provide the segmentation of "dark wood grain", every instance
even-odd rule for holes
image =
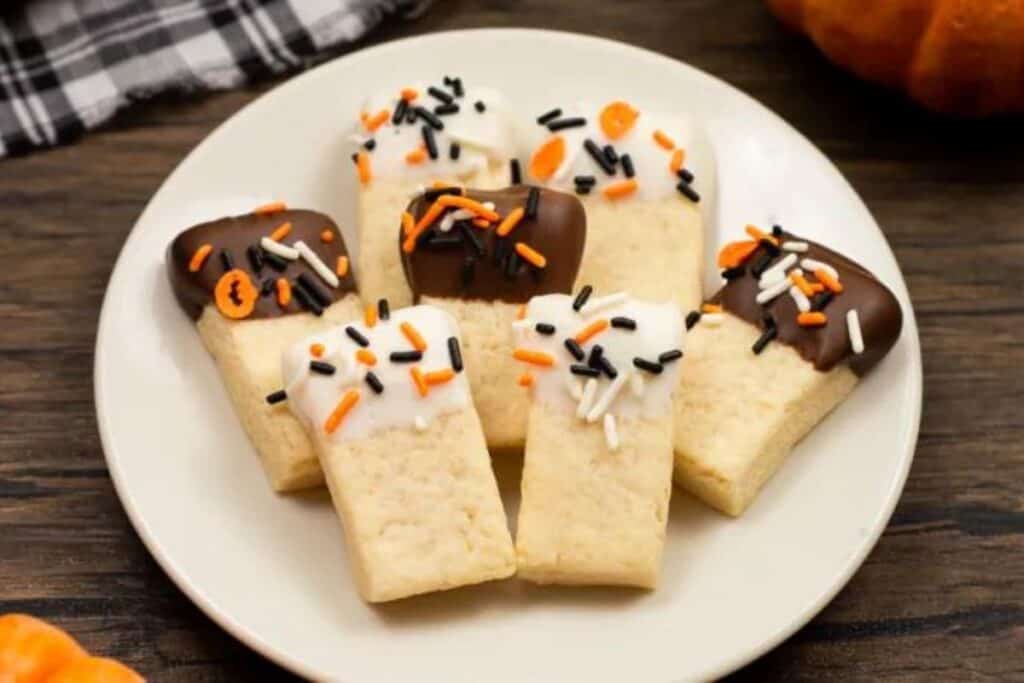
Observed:
[[[370,42],[461,27],[534,26],[600,34],[681,58],[743,89],[791,122],[838,164],[882,224],[910,284],[924,348],[925,404],[919,449],[904,496],[882,541],[844,591],[812,622],[782,646],[734,676],[735,681],[899,680],[1024,680],[1024,147],[1020,121],[968,122],[943,120],[916,110],[897,96],[860,83],[826,63],[803,41],[780,28],[757,1],[686,0],[600,3],[581,0],[473,1],[438,2],[423,19],[386,26]],[[72,147],[0,163],[0,254],[4,255],[0,284],[0,611],[31,611],[73,631],[88,648],[124,659],[157,681],[289,680],[287,675],[237,643],[194,608],[152,561],[131,528],[113,492],[102,458],[93,412],[91,371],[96,323],[103,291],[122,241],[148,198],[184,154],[227,117],[273,84],[188,102],[166,99],[139,107]]]

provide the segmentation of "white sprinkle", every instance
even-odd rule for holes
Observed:
[[[852,309],[847,312],[847,327],[852,349],[855,354],[861,354],[864,350],[864,343],[861,329],[859,321],[859,317],[856,309]]]
[[[299,254],[322,279],[330,285],[335,288],[339,286],[339,282],[338,278],[335,274],[302,240],[296,242],[292,245]]]
[[[631,373],[630,388],[633,395],[638,398],[642,398],[645,388],[645,381],[641,373]]]
[[[583,393],[583,384],[581,380],[575,376],[570,374],[566,378],[566,386],[572,399],[578,402],[582,399]]]
[[[588,316],[621,303],[627,299],[629,293],[623,292],[617,292],[612,294],[596,298],[591,298],[583,307],[580,312],[581,315]]]
[[[808,251],[809,246],[807,242],[788,241],[781,244],[781,248],[786,251],[793,252],[798,252],[802,253]]]
[[[805,294],[795,285],[789,288],[789,293],[796,304],[799,311],[802,312],[806,312],[810,311],[811,305],[809,300]]]
[[[514,329],[521,330],[527,330],[534,327],[535,323],[532,319],[523,317],[525,318],[513,321],[512,325]]]
[[[631,373],[629,368],[620,371],[617,377],[612,381],[604,392],[596,401],[586,417],[587,423],[593,423],[600,419],[609,408],[616,397],[622,388],[628,380]]]
[[[616,451],[620,445],[615,418],[611,413],[606,413],[604,416],[603,425],[606,442],[610,451]]]
[[[759,304],[764,304],[774,299],[788,290],[790,286],[789,279],[782,279],[757,294],[755,301]]]
[[[474,214],[468,210],[464,209],[457,209],[457,210],[447,212],[442,218],[440,222],[439,229],[442,232],[449,232],[454,226],[455,222],[468,219],[473,218]]]
[[[801,265],[807,270],[813,272],[816,270],[820,269],[824,271],[831,277],[837,281],[839,278],[838,272],[830,265],[814,259],[806,258],[802,260]]]
[[[720,325],[723,319],[723,313],[703,313],[699,322],[710,327],[716,327]]]
[[[295,260],[299,258],[299,252],[293,248],[264,236],[261,239],[260,243],[263,249],[280,257],[290,260]]]
[[[579,419],[584,419],[587,415],[592,404],[597,390],[597,379],[593,378],[588,378],[583,388],[576,414]]]
[[[414,419],[414,425],[417,430],[422,432],[426,430],[428,425],[425,419],[421,416],[417,415]]]
[[[760,280],[761,286],[765,287],[776,280],[780,279],[785,276],[786,270],[796,264],[798,257],[794,254],[790,253],[762,273]]]

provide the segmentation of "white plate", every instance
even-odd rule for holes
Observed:
[[[914,451],[921,403],[921,366],[917,331],[904,281],[883,235],[862,202],[832,164],[807,141],[772,113],[726,84],[679,62],[621,44],[587,37],[538,31],[496,30],[435,34],[360,51],[295,78],[251,104],[210,135],[171,175],[148,205],[122,251],[106,294],[97,342],[95,375],[98,421],[111,475],[130,519],[157,561],[196,604],[238,639],[295,672],[318,679],[371,681],[628,680],[690,680],[722,675],[774,647],[817,613],[851,577],[880,535],[900,494]],[[711,245],[736,237],[745,223],[781,223],[860,259],[894,290],[905,310],[904,334],[888,358],[800,447],[742,520],[728,520],[677,492],[672,501],[662,587],[652,593],[531,587],[513,580],[373,608],[359,601],[349,576],[338,523],[324,494],[280,498],[272,494],[191,322],[178,310],[164,275],[163,250],[188,217],[215,212],[225,197],[280,197],[348,219],[351,199],[341,179],[351,165],[338,139],[368,89],[402,81],[435,80],[447,72],[502,87],[525,114],[534,114],[553,97],[623,98],[690,113],[710,131],[720,165],[719,226]],[[500,473],[511,498],[517,487],[515,463],[503,463]]]

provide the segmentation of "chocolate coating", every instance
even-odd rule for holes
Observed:
[[[194,319],[198,319],[206,306],[214,301],[214,288],[225,271],[220,254],[225,248],[231,255],[235,267],[247,271],[257,289],[263,279],[284,277],[293,285],[300,274],[307,273],[334,302],[357,289],[351,268],[335,289],[324,282],[302,258],[289,262],[281,273],[266,263],[257,274],[245,251],[252,245],[259,246],[261,237],[268,236],[282,223],[291,222],[292,229],[282,243],[288,246],[301,239],[333,270],[339,256],[348,254],[344,241],[335,223],[327,215],[307,210],[286,210],[266,215],[248,214],[223,218],[191,227],[177,236],[169,246],[166,259],[171,286],[180,305]],[[247,319],[271,318],[305,311],[294,296],[286,307],[279,306],[275,293],[257,298],[254,309]],[[208,243],[214,248],[198,272],[189,272],[189,263],[197,248]],[[326,228],[334,232],[334,241],[327,243],[322,241],[320,235]]]
[[[902,313],[898,300],[874,275],[857,263],[823,246],[784,231],[779,242],[798,241],[809,243],[808,252],[796,254],[800,261],[809,258],[831,265],[838,273],[843,292],[835,296],[822,311],[829,319],[824,327],[802,327],[797,322],[798,309],[792,297],[785,293],[763,306],[755,302],[759,290],[758,279],[751,274],[750,265],[756,262],[767,249],[763,246],[748,259],[744,275],[728,281],[712,298],[712,302],[721,304],[725,310],[761,329],[765,329],[764,314],[771,313],[777,327],[777,335],[773,343],[784,343],[794,348],[819,371],[827,371],[845,361],[858,376],[864,375],[886,355],[899,337],[902,326]],[[853,354],[846,323],[846,313],[856,308],[864,342],[864,351],[860,354]],[[805,272],[805,277],[813,281],[813,274]],[[772,263],[788,253],[783,251]]]
[[[524,217],[504,239],[496,235],[496,224],[487,229],[469,228],[482,245],[484,253],[480,256],[458,226],[448,233],[439,232],[440,218],[429,231],[440,241],[433,248],[423,239],[411,254],[401,252],[401,230],[398,241],[405,275],[416,299],[425,296],[522,303],[537,295],[553,293],[568,293],[572,290],[581,262],[586,235],[586,217],[581,203],[572,195],[538,187],[539,193],[536,218]],[[516,185],[501,190],[491,191],[466,189],[465,196],[480,202],[493,202],[497,213],[503,218],[518,207],[526,208],[530,185]],[[523,242],[545,256],[547,263],[543,269],[536,269],[513,255],[516,242]],[[417,221],[432,203],[421,195],[411,202],[407,210]],[[466,276],[467,257],[475,258],[471,276]],[[446,246],[449,236],[459,238],[459,243]]]

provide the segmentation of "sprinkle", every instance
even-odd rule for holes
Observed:
[[[636,191],[638,184],[635,179],[631,178],[625,180],[614,182],[604,187],[602,191],[605,197],[609,199],[619,199],[630,195]]]
[[[690,200],[695,203],[699,203],[701,199],[699,193],[692,188],[689,183],[685,181],[681,181],[676,187],[677,191]]]
[[[351,326],[346,326],[345,331],[346,335],[360,346],[365,347],[369,346],[370,342],[364,335],[355,328]]]
[[[455,371],[450,368],[445,368],[425,373],[424,380],[428,386],[432,386],[446,383],[455,377]]]
[[[615,379],[618,375],[618,372],[614,365],[609,361],[607,357],[602,354],[597,359],[597,364],[602,371],[611,379]]]
[[[224,271],[226,272],[234,269],[234,259],[229,249],[220,249],[219,255]]]
[[[444,123],[434,114],[421,106],[419,107],[415,107],[414,110],[417,116],[425,121],[429,125],[436,130],[444,130]]]
[[[556,331],[556,327],[550,323],[546,323],[540,322],[535,325],[534,329],[539,333],[545,335],[553,335]]]
[[[301,273],[297,278],[297,284],[303,289],[321,306],[326,307],[332,303],[332,299],[329,293],[325,292],[307,273]]]
[[[449,158],[454,161],[458,160],[460,156],[461,150],[461,145],[457,142],[451,142],[449,149]]]
[[[768,344],[768,343],[774,339],[778,332],[777,327],[773,326],[765,329],[761,335],[752,346],[752,351],[756,354],[760,354]]]
[[[365,121],[365,126],[369,132],[374,132],[390,118],[390,111],[383,109]]]
[[[521,166],[518,159],[514,158],[510,160],[510,183],[513,185],[519,185],[522,181]]]
[[[212,245],[207,243],[197,248],[190,260],[188,268],[190,272],[198,272],[203,266],[212,251]]]
[[[525,209],[520,206],[508,213],[500,223],[495,233],[500,237],[507,236],[519,223],[525,215]]]
[[[400,92],[401,99],[404,101],[409,102],[413,101],[418,98],[419,94],[418,90],[414,88],[410,87],[405,87]]]
[[[683,352],[678,349],[674,349],[661,353],[658,357],[658,362],[663,365],[677,360],[683,357]]]
[[[795,285],[789,288],[789,294],[796,304],[797,308],[800,312],[807,312],[811,310],[811,305],[808,296],[804,294],[798,286]]]
[[[517,384],[522,387],[531,387],[534,383],[534,378],[533,374],[528,371],[524,371],[519,377],[517,381]]]
[[[564,339],[564,345],[571,355],[577,360],[582,361],[585,357],[585,353],[575,339],[569,338]]]
[[[800,253],[807,252],[809,248],[808,242],[790,241],[786,241],[781,244],[781,248],[786,251]]]
[[[376,306],[371,304],[366,306],[364,309],[364,323],[368,328],[372,328],[376,325],[378,318],[378,312]]]
[[[287,210],[287,206],[285,202],[281,201],[274,201],[269,203],[259,206],[252,210],[252,213],[256,215],[267,215],[280,212]]]
[[[418,366],[414,366],[410,368],[410,375],[417,390],[421,397],[427,396],[429,389],[422,372]]]
[[[447,194],[438,198],[435,205],[439,205],[443,208],[454,207],[466,209],[481,217],[485,218],[489,221],[497,221],[500,217],[494,210],[488,208],[479,202],[470,198],[456,195]]]
[[[745,228],[745,232],[753,239],[759,241],[766,241],[777,247],[779,243],[777,238],[758,229],[756,226],[748,224]]]
[[[445,104],[449,104],[453,102],[452,96],[445,92],[433,86],[431,86],[426,89],[428,94]]]
[[[674,174],[681,170],[684,162],[684,150],[678,147],[673,153],[670,159],[669,168],[670,172]]]
[[[260,241],[261,247],[266,251],[288,260],[295,260],[299,258],[299,253],[295,248],[284,245],[268,237],[262,237]]]
[[[422,432],[427,429],[428,425],[425,419],[421,416],[415,416],[413,423],[416,430]]]
[[[609,328],[609,321],[603,318],[594,321],[577,333],[574,338],[577,343],[581,345],[586,343],[595,336]]]
[[[246,254],[253,270],[257,274],[261,271],[264,264],[262,252],[257,245],[250,245],[246,250]]]
[[[340,278],[347,275],[349,268],[349,258],[344,255],[339,255],[336,262],[335,274]]]
[[[710,327],[717,327],[720,325],[724,318],[723,314],[719,313],[708,313],[702,315],[701,322]]]
[[[401,363],[416,362],[421,360],[423,355],[421,351],[411,350],[406,351],[399,351],[391,352],[389,356],[389,360],[394,363]]]
[[[408,124],[414,124],[417,118],[417,111],[411,106],[407,108],[405,115],[405,122]]]
[[[760,304],[764,304],[776,298],[782,294],[788,291],[791,283],[788,279],[782,279],[758,293],[755,298],[756,303]]]
[[[631,373],[628,369],[618,375],[609,385],[601,396],[595,402],[592,408],[587,414],[586,419],[588,423],[594,423],[603,416],[628,380]]]
[[[287,394],[285,390],[281,389],[273,392],[267,395],[265,399],[268,404],[273,405],[285,401],[287,398]]]
[[[701,313],[721,313],[723,309],[720,304],[708,303],[704,303],[701,307]]]
[[[839,280],[839,275],[835,268],[828,264],[818,260],[810,258],[804,258],[801,262],[802,267],[811,272],[814,272],[818,270],[824,270],[832,279]]]
[[[833,299],[835,295],[832,291],[828,290],[816,295],[812,302],[812,310],[823,310]]]
[[[544,367],[550,367],[554,365],[555,361],[554,357],[547,353],[542,351],[533,350],[521,348],[516,348],[513,353],[513,357],[517,360]]]
[[[575,363],[570,365],[570,373],[574,375],[588,377],[596,378],[600,376],[601,372],[598,368],[594,368],[583,364]]]
[[[377,357],[373,352],[365,348],[359,348],[355,354],[355,358],[362,363],[369,366],[375,366],[377,362]]]
[[[464,96],[464,91],[462,81],[460,77],[457,77],[451,80],[451,86],[456,97],[460,98]]]
[[[413,347],[415,349],[420,352],[425,351],[427,347],[427,343],[417,329],[408,321],[403,321],[400,326],[400,328],[403,334]]]
[[[327,267],[316,253],[301,240],[295,242],[293,246],[312,269],[326,282],[331,286],[335,288],[339,286],[339,281],[338,276]]]
[[[843,290],[843,285],[826,270],[822,268],[817,268],[814,273],[819,282],[823,284],[829,290],[834,293],[841,293]]]
[[[635,171],[633,162],[631,156],[628,154],[623,154],[620,159],[624,173],[627,178],[633,178],[635,175]]]
[[[774,257],[769,251],[761,254],[758,258],[752,265],[750,269],[751,275],[759,278],[771,263]]]
[[[852,350],[856,354],[862,354],[865,348],[858,313],[856,309],[850,309],[846,315],[847,328]]]
[[[591,185],[578,185],[574,188],[574,192],[579,195],[589,195],[591,191],[592,187]]]
[[[685,183],[690,184],[693,182],[695,178],[692,172],[684,168],[680,168],[675,174]]]
[[[323,308],[309,295],[303,287],[292,287],[292,293],[295,299],[298,300],[303,307],[309,310],[315,315],[319,317],[323,314]]]
[[[335,240],[335,235],[333,231],[326,227],[320,234],[320,238],[322,242],[327,243],[331,243]]]
[[[579,117],[574,117],[570,118],[561,119],[550,122],[547,126],[549,131],[554,132],[565,129],[580,127],[586,126],[586,119]]]
[[[443,116],[455,114],[460,111],[459,105],[453,103],[449,104],[444,104],[436,106],[433,110],[433,113],[438,116]]]
[[[408,165],[418,165],[426,160],[428,153],[425,147],[421,146],[405,154],[405,160]],[[426,131],[430,129],[425,127]]]
[[[606,158],[610,164],[614,165],[619,162],[619,157],[617,153],[612,145],[605,145],[602,150]]]
[[[448,338],[447,345],[451,366],[455,373],[463,371],[463,360],[458,339],[453,336]]]
[[[261,282],[260,293],[261,297],[266,297],[270,295],[274,291],[275,287],[275,279],[267,277]]]
[[[559,108],[555,108],[538,117],[536,121],[538,125],[545,125],[562,115],[562,110]]]
[[[675,143],[669,136],[659,129],[660,130],[655,130],[652,137],[657,144],[664,149],[670,151],[675,148]]]
[[[291,287],[289,282],[284,278],[278,278],[275,284],[277,295],[277,301],[280,307],[285,307],[291,302]]]
[[[608,161],[604,155],[603,150],[592,140],[588,138],[584,142],[584,148],[595,162],[604,170],[606,174],[610,176],[615,174],[615,168]]]
[[[408,100],[402,98],[397,103],[391,119],[391,123],[396,126],[400,124],[406,116],[408,111]]]
[[[723,279],[730,280],[736,279],[746,274],[746,268],[743,264],[729,268],[727,268],[721,272],[721,276]]]
[[[783,236],[784,232],[782,226],[775,223],[772,227],[772,235],[778,238]]]
[[[806,296],[813,296],[815,292],[810,283],[806,280],[801,272],[796,272],[800,269],[795,269],[790,272],[788,276],[790,281]]]
[[[461,221],[458,225],[459,229],[462,234],[464,241],[470,245],[477,256],[483,256],[486,250],[485,246],[478,236],[469,228],[467,223]]]
[[[799,313],[797,317],[797,321],[800,326],[807,327],[819,327],[827,324],[827,317],[824,313],[815,311],[816,312],[807,312]]]
[[[474,108],[478,113],[482,113],[486,110],[486,106],[484,102],[478,99],[474,104]]]
[[[581,314],[586,316],[594,314],[600,311],[614,306],[624,302],[627,298],[626,292],[617,292],[612,294],[589,301],[583,310],[581,310]]]
[[[661,374],[663,370],[663,365],[645,359],[640,357],[633,357],[633,365],[637,368],[653,374]]]
[[[436,160],[438,157],[438,151],[433,129],[428,126],[423,126],[421,129],[421,133],[427,153],[432,160]]]
[[[525,217],[532,220],[536,219],[540,200],[540,190],[536,187],[531,187],[528,193],[525,210]]]
[[[528,245],[522,242],[516,242],[515,246],[515,250],[517,254],[537,268],[545,268],[547,264],[547,260],[545,256]]]
[[[280,242],[286,238],[290,233],[292,229],[292,222],[284,222],[271,232],[270,239],[276,242]]]
[[[372,173],[370,163],[370,157],[365,151],[359,151],[356,156],[356,164],[357,172],[360,182],[364,185],[368,184],[372,179]]]
[[[347,392],[330,415],[325,422],[324,427],[327,434],[331,434],[338,428],[345,417],[359,400],[360,394],[358,390],[352,389]]]
[[[317,360],[314,360],[309,362],[309,369],[316,373],[329,376],[334,374],[336,370],[335,366],[329,363]]]
[[[593,287],[590,285],[585,285],[576,296],[572,305],[573,310],[579,312],[589,299],[593,291]]]
[[[578,175],[574,177],[574,183],[577,185],[582,185],[591,186],[595,184],[596,180],[595,176],[591,175]]]
[[[688,313],[685,319],[685,325],[687,330],[692,329],[699,321],[701,317],[701,313],[698,311],[692,311]]]
[[[616,426],[616,421],[614,416],[610,414],[605,414],[603,424],[604,433],[608,449],[613,452],[619,449],[620,442]]]
[[[375,373],[368,371],[365,375],[364,380],[376,394],[381,394],[384,390],[384,385]]]
[[[599,381],[595,378],[586,379],[582,392],[577,409],[576,416],[580,419],[584,419],[588,413],[595,397]]]

